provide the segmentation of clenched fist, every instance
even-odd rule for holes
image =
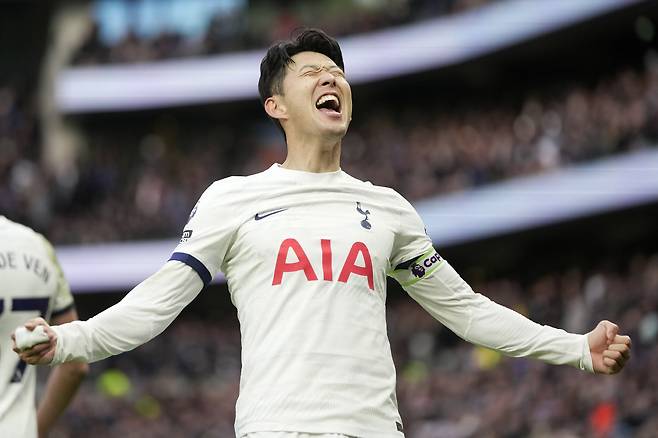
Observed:
[[[630,357],[631,343],[630,337],[618,334],[619,329],[617,325],[609,321],[605,320],[598,323],[595,329],[588,333],[588,339],[594,370],[596,373],[607,374],[616,374],[622,369]]]
[[[12,334],[12,348],[20,357],[25,362],[32,365],[37,365],[48,364],[52,362],[54,356],[57,343],[57,337],[55,333],[43,318],[35,318],[25,323],[24,327],[31,331],[38,326],[43,326],[44,331],[48,337],[48,342],[39,343],[31,347],[21,350],[17,347],[16,342],[15,334]]]

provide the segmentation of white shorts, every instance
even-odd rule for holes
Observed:
[[[241,438],[357,438],[342,434],[336,434],[332,433],[328,434],[316,434],[295,432],[275,431],[270,432],[252,432],[242,436]]]

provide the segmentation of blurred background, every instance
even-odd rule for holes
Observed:
[[[476,290],[540,322],[583,334],[602,318],[616,321],[633,339],[634,356],[623,373],[613,377],[590,376],[567,367],[552,367],[528,360],[507,358],[463,342],[428,316],[395,282],[389,282],[388,313],[389,334],[398,374],[398,397],[407,437],[656,437],[658,431],[658,108],[658,0],[320,0],[312,2],[252,0],[63,0],[46,2],[8,1],[0,2],[0,214],[32,226],[54,241],[83,320],[111,305],[168,259],[196,199],[211,182],[229,175],[256,173],[285,158],[284,140],[266,118],[257,98],[258,65],[267,46],[301,26],[316,26],[339,38],[354,96],[354,120],[343,145],[343,169],[355,177],[395,188],[417,207],[437,248]],[[232,437],[240,368],[239,326],[225,284],[219,276],[162,336],[134,351],[93,365],[82,389],[51,437]]]

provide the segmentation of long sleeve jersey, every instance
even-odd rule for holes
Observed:
[[[464,339],[515,356],[532,356],[550,363],[571,365],[592,371],[586,337],[539,325],[473,291],[434,249],[421,220],[411,205],[395,191],[355,179],[342,171],[319,173],[288,170],[274,164],[268,171],[246,177],[231,177],[214,183],[201,196],[167,265],[128,294],[121,302],[89,320],[54,327],[59,337],[54,363],[75,359],[94,361],[135,348],[162,332],[219,270],[225,274],[240,323],[242,347],[242,373],[236,409],[236,437],[259,431],[291,431],[311,433],[337,433],[360,437],[404,437],[395,393],[396,375],[385,323],[386,277],[391,275],[434,317]]]

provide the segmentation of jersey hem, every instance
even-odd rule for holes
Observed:
[[[337,423],[333,424],[330,423],[322,427],[316,425],[296,424],[285,424],[270,422],[256,422],[240,428],[239,431],[236,426],[236,437],[242,437],[250,433],[259,432],[289,432],[313,434],[334,434],[345,435],[356,438],[405,438],[404,433],[399,431],[385,431],[356,428]]]

